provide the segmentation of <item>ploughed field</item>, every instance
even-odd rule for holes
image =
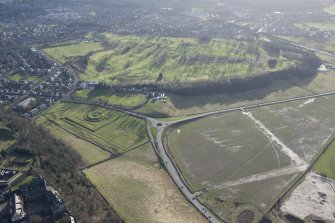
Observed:
[[[156,81],[180,81],[184,82],[218,80],[227,80],[233,78],[257,75],[261,73],[282,70],[294,65],[295,61],[289,61],[279,53],[273,52],[264,46],[265,42],[261,39],[244,41],[245,40],[221,39],[210,39],[200,40],[192,38],[152,37],[130,36],[125,36],[110,34],[100,34],[94,39],[101,42],[89,42],[63,46],[59,46],[43,49],[46,53],[62,63],[69,62],[80,68],[82,72],[81,80],[96,80],[109,83],[146,83]],[[273,65],[269,65],[269,59],[276,59],[277,63]]]
[[[260,212],[265,213],[271,208],[286,191],[298,179],[332,139],[335,131],[335,122],[333,115],[335,108],[335,96],[323,97],[267,106],[215,115],[177,126],[169,131],[166,140],[169,150],[185,179],[194,191],[207,190],[198,198],[208,206],[219,216],[226,220],[231,221],[230,217],[234,216],[234,209],[246,205],[251,208],[257,208]]]
[[[88,141],[109,151],[115,154],[121,154],[143,144],[148,141],[146,134],[146,125],[145,121],[122,113],[95,106],[66,103],[57,104],[37,118],[37,122],[41,124],[45,127],[57,130],[59,128]]]

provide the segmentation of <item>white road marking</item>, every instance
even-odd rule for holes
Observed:
[[[300,172],[302,172],[308,169],[308,165],[302,165],[298,166],[291,166],[279,169],[274,170],[267,172],[253,175],[235,180],[236,181],[231,181],[225,182],[221,184],[212,186],[213,189],[224,189],[226,188],[238,186],[243,184],[250,183],[258,181],[265,180],[281,176],[283,176]]]
[[[243,109],[242,113],[247,116],[254,121],[255,124],[260,128],[263,133],[268,139],[271,143],[272,142],[276,143],[279,147],[279,149],[291,159],[297,166],[307,165],[307,163],[294,152],[289,148],[278,138],[261,122],[254,117],[251,112],[248,112],[244,110]]]

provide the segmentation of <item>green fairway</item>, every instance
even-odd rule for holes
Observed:
[[[110,34],[105,34],[104,37],[109,43],[117,43],[119,47],[94,54],[90,57],[85,74],[82,78],[85,80],[98,80],[110,83],[129,82],[140,82],[155,81],[162,73],[162,81],[171,81],[176,80],[185,81],[208,80],[219,80],[258,74],[260,72],[278,70],[288,67],[290,63],[282,58],[278,58],[280,61],[275,69],[269,68],[267,62],[270,57],[265,50],[258,46],[257,42],[248,42],[226,39],[214,39],[204,43],[199,43],[196,39],[188,38],[159,38],[128,36],[121,36]],[[252,64],[258,64],[254,67]]]
[[[57,104],[37,118],[37,122],[46,126],[53,125],[60,127],[72,133],[72,134],[85,139],[100,146],[105,148],[111,152],[121,154],[134,148],[148,141],[146,133],[146,124],[144,120],[138,119],[131,116],[114,111],[105,109],[101,107],[66,103]]]
[[[332,142],[329,146],[329,148],[324,152],[316,163],[315,166],[316,171],[320,174],[324,174],[326,176],[335,180],[335,142]]]
[[[52,57],[56,60],[61,63],[64,63],[68,58],[78,56],[83,56],[88,53],[94,51],[100,50],[103,48],[102,47],[100,43],[92,42],[82,42],[84,43],[79,43],[67,45],[53,47],[44,49],[44,52],[51,56]]]
[[[67,61],[72,62],[71,57],[82,56],[90,53],[85,61],[79,62],[84,74],[81,77],[82,80],[96,80],[108,83],[145,83],[157,81],[181,81],[186,82],[216,80],[228,80],[232,78],[251,76],[266,72],[270,72],[285,69],[295,64],[295,61],[289,61],[278,54],[273,54],[263,47],[263,40],[248,40],[248,41],[232,39],[214,39],[198,40],[194,38],[181,38],[126,36],[111,34],[102,34],[98,36],[101,40],[101,44],[92,42],[75,44],[44,49],[46,53],[62,63]],[[271,68],[268,64],[269,59],[277,59],[277,64]],[[102,51],[102,45],[105,46]]]
[[[80,90],[75,93],[75,96],[86,100],[103,101],[113,105],[128,107],[135,107],[145,103],[146,101],[146,95],[142,94],[120,94],[114,93],[108,90],[100,89],[94,89],[92,90]]]

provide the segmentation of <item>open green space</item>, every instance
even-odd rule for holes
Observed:
[[[86,89],[76,91],[75,96],[80,98],[81,99],[99,101],[103,101],[113,105],[121,106],[126,107],[135,107],[145,103],[146,101],[146,95],[142,94],[123,94],[111,92],[110,90],[104,89],[98,89],[96,88],[92,90],[84,90]]]
[[[47,127],[51,125],[51,128],[55,128],[55,126],[69,132],[74,135],[106,149],[112,153],[121,154],[143,144],[148,141],[146,133],[146,125],[145,121],[122,113],[95,106],[77,104],[67,103],[59,103],[54,106],[36,119],[39,124]]]
[[[6,150],[16,142],[18,137],[18,133],[15,132],[8,128],[4,126],[2,122],[0,122],[0,151],[5,150]]]
[[[236,77],[243,77],[261,72],[279,70],[287,67],[290,63],[283,58],[278,58],[280,61],[274,69],[268,67],[268,61],[270,57],[264,49],[259,46],[259,43],[252,41],[248,42],[226,39],[214,39],[204,43],[199,43],[196,39],[188,38],[159,38],[128,36],[121,36],[110,34],[105,34],[104,37],[107,42],[118,44],[116,48],[95,54],[90,57],[85,74],[82,78],[85,80],[98,80],[111,83],[128,82],[141,82],[154,81],[159,79],[159,73],[163,74],[160,81],[173,81],[177,80],[184,81],[211,80],[217,80],[228,79]]]
[[[324,7],[324,11],[328,13],[328,14],[335,15],[335,5],[332,5],[332,6],[325,8]]]
[[[234,210],[241,205],[249,205],[265,214],[278,200],[296,181],[323,150],[329,141],[333,139],[335,132],[334,126],[335,122],[332,115],[335,110],[335,95],[315,98],[254,108],[244,111],[236,111],[212,116],[186,123],[180,124],[167,131],[164,141],[168,148],[182,175],[193,191],[206,189],[206,193],[198,198],[215,213],[230,222],[227,216],[233,216]],[[324,173],[333,178],[333,155],[334,148],[330,147],[318,162],[315,168],[319,171],[329,170]]]
[[[123,154],[122,157],[130,158],[136,160],[145,162],[150,163],[158,163],[158,159],[150,142],[147,143],[142,145],[130,151]]]
[[[11,80],[15,80],[17,81],[21,80],[30,81],[37,83],[39,83],[43,81],[43,78],[41,76],[33,75],[25,75],[18,73],[14,74],[13,74],[9,76],[10,81]]]
[[[304,36],[277,36],[280,38],[288,40],[292,42],[316,49],[324,50],[330,52],[335,52],[335,37],[329,40],[313,39],[312,37]],[[323,60],[322,55],[317,55],[322,58]]]
[[[78,43],[65,45],[59,46],[43,49],[45,53],[49,55],[59,62],[62,63],[66,62],[67,59],[71,57],[82,56],[86,55],[88,53],[93,51],[97,51],[103,49],[103,48],[100,43],[92,42],[81,42],[83,43]]]
[[[109,152],[105,151],[99,147],[72,134],[71,134],[63,129],[53,124],[48,122],[46,118],[42,116],[40,116],[37,121],[40,123],[43,123],[43,127],[49,130],[51,134],[58,138],[58,139],[63,141],[70,146],[81,155],[86,164],[91,165],[101,161],[109,158],[111,155]]]
[[[175,120],[175,116],[187,116],[212,111],[225,109],[234,107],[238,107],[246,105],[285,99],[327,92],[335,90],[335,73],[331,71],[329,72],[317,74],[311,81],[301,81],[297,80],[295,84],[292,85],[286,81],[275,81],[272,86],[267,86],[261,89],[256,89],[240,93],[233,93],[229,94],[225,93],[196,96],[185,96],[170,94],[168,95],[168,99],[164,101],[150,101],[142,107],[135,111],[154,117],[163,118],[167,120]],[[332,58],[324,58],[324,60],[329,59],[329,64]],[[165,118],[167,117],[173,117],[171,118]]]
[[[316,172],[327,177],[331,178],[335,180],[335,142],[332,142],[327,149],[316,162],[315,165]]]
[[[249,41],[230,39],[209,39],[200,40],[192,38],[143,37],[137,36],[124,36],[111,34],[107,33],[99,36],[105,48],[101,51],[101,44],[97,43],[79,43],[86,45],[82,46],[77,44],[46,49],[45,52],[54,58],[63,63],[72,57],[79,56],[83,56],[89,52],[88,59],[79,66],[84,68],[84,73],[81,77],[82,80],[96,80],[109,83],[145,83],[157,81],[178,81],[187,82],[213,80],[228,80],[232,78],[251,76],[266,72],[276,71],[285,69],[296,63],[294,61],[290,61],[278,54],[274,54],[265,49],[261,40],[247,40]],[[269,66],[268,61],[275,58],[277,62],[275,66]]]
[[[297,24],[293,24],[298,28],[306,30],[320,30],[331,31],[335,31],[335,24],[333,23],[295,23]]]
[[[22,181],[11,188],[12,191],[18,190],[22,184],[23,185],[30,183],[35,177],[34,177],[30,175],[28,176],[22,180]]]
[[[166,172],[156,164],[140,161],[134,158],[119,158],[108,161],[88,169],[84,171],[84,173],[122,218],[125,222],[130,223],[146,222],[147,223],[167,223],[171,222],[186,223],[192,222],[197,223],[203,223],[207,222],[205,218],[185,199],[174,183]],[[150,152],[153,153],[152,147]]]

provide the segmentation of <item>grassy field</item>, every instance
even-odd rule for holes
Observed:
[[[23,75],[19,73],[17,73],[12,75],[8,78],[11,80],[15,80],[17,81],[21,80],[30,81],[34,82],[39,83],[43,81],[43,78],[41,76],[31,75]]]
[[[293,85],[284,81],[276,81],[270,86],[265,87],[261,89],[256,89],[241,93],[221,94],[216,94],[197,96],[183,96],[171,94],[168,95],[168,100],[162,102],[158,101],[154,102],[149,102],[135,111],[145,114],[149,116],[163,118],[177,116],[183,116],[202,113],[210,111],[219,110],[251,104],[255,104],[267,101],[272,101],[309,95],[317,93],[322,93],[335,90],[335,73],[330,71],[331,72],[321,73],[317,74],[313,80],[307,81],[298,81]],[[329,59],[331,65],[331,58],[329,58]]]
[[[276,89],[272,86],[268,86],[262,89],[256,89],[241,93],[225,94],[227,93],[196,96],[184,96],[169,94],[167,101],[150,101],[142,107],[136,110],[136,111],[152,117],[162,118],[166,118],[176,116],[183,116],[224,109],[233,107],[237,107],[248,104],[254,104],[266,101],[270,101],[300,96],[304,96],[312,94],[312,91],[319,92],[323,92],[331,89],[335,90],[334,86],[335,80],[335,75],[322,73],[323,74],[318,75],[314,82],[308,83],[302,83],[302,86],[294,85],[290,87],[286,81],[275,81]]]
[[[66,62],[67,59],[71,57],[79,56],[83,56],[90,52],[99,50],[103,49],[103,48],[100,43],[92,42],[81,42],[83,43],[78,43],[53,47],[44,49],[44,52],[52,57],[59,62],[62,63]]]
[[[18,137],[18,133],[14,132],[6,127],[5,128],[4,123],[0,122],[0,151],[5,150],[6,150],[15,143],[16,143]]]
[[[279,55],[275,56],[271,55],[263,48],[260,40],[247,41],[228,39],[213,39],[206,42],[200,42],[196,39],[190,38],[178,38],[125,36],[110,34],[101,34],[100,36],[106,48],[89,56],[84,73],[81,77],[84,80],[97,80],[110,83],[143,83],[157,81],[160,73],[163,75],[160,81],[184,81],[215,80],[225,80],[237,77],[243,77],[251,75],[256,75],[263,72],[280,70],[288,67],[294,63],[283,58]],[[72,45],[45,49],[45,52],[62,63],[74,56],[84,55],[89,52],[95,51],[102,48],[98,43],[80,43],[81,45],[76,44]],[[278,61],[276,67],[270,68],[267,61],[272,58],[276,58]]]
[[[333,23],[295,23],[297,24],[293,24],[298,28],[306,30],[320,30],[331,31],[335,31],[335,24]]]
[[[324,11],[328,13],[328,14],[335,15],[335,5],[332,5],[332,6],[325,8],[324,7]]]
[[[329,141],[334,137],[335,131],[333,127],[335,123],[332,115],[335,110],[335,96],[317,98],[256,108],[242,112],[238,111],[212,116],[175,127],[168,135],[167,140],[169,150],[183,175],[193,190],[206,189],[210,195],[202,199],[220,216],[226,212],[232,213],[235,206],[228,206],[229,202],[234,202],[238,204],[249,204],[265,214],[277,200],[295,181],[322,150]],[[332,177],[332,155],[324,155],[317,167],[320,171],[330,169],[327,173]],[[221,206],[225,206],[225,210],[219,211]],[[332,149],[327,153],[332,154]]]
[[[168,100],[150,100],[143,106],[136,110],[138,112],[147,115],[151,117],[159,118],[173,116],[175,115],[176,109],[172,103],[170,99],[166,99]]]
[[[40,123],[44,123],[43,126],[44,127],[50,131],[50,133],[70,146],[81,155],[86,164],[90,165],[106,159],[110,157],[111,154],[108,152],[103,150],[99,147],[91,143],[81,139],[72,134],[69,133],[53,124],[49,123],[45,117],[41,116],[36,120]]]
[[[95,89],[91,90],[80,90],[75,93],[75,96],[81,98],[81,99],[92,100],[96,100],[108,102],[109,104],[127,107],[134,107],[142,104],[146,102],[146,95],[142,94],[117,94],[112,92],[108,90],[100,89]]]
[[[156,155],[150,142],[147,143],[137,148],[126,153],[122,155],[122,157],[129,158],[140,161],[153,164],[158,163],[158,160]]]
[[[170,222],[187,223],[192,222],[197,223],[208,222],[202,216],[183,196],[178,190],[173,182],[165,171],[156,165],[128,158],[118,158],[98,165],[84,171],[85,174],[103,195],[123,219],[128,223],[136,223],[140,222],[151,223],[166,223]]]
[[[335,162],[334,164],[335,156],[335,142],[331,143],[328,149],[322,155],[315,165],[315,170],[316,168],[317,173],[321,174],[325,174],[326,176],[335,180]]]
[[[57,104],[37,118],[37,122],[47,127],[51,124],[53,129],[55,126],[63,128],[77,136],[79,136],[93,143],[95,143],[105,148],[111,152],[121,154],[134,148],[148,141],[146,134],[146,124],[144,120],[141,120],[125,114],[95,106],[83,105],[67,103],[60,103]]]
[[[277,36],[280,38],[284,39],[300,44],[317,49],[323,50],[331,52],[335,52],[335,38],[330,39],[332,40],[327,41],[318,39],[317,40],[306,36]],[[300,24],[301,28],[305,28],[306,27],[301,25]],[[316,55],[321,56],[323,55],[318,55],[318,54]]]
[[[214,80],[227,79],[235,77],[244,77],[248,73],[255,74],[261,71],[271,70],[267,64],[269,57],[265,51],[254,42],[248,43],[241,41],[222,39],[214,39],[207,43],[199,44],[196,39],[186,38],[153,38],[130,36],[120,36],[109,34],[105,34],[105,39],[110,42],[117,42],[119,46],[114,49],[95,54],[91,56],[83,79],[88,80],[95,79],[110,82],[115,82],[154,81],[158,78],[159,72],[163,74],[163,81],[168,81],[177,80],[184,81],[207,80]],[[280,69],[287,66],[289,62],[284,62],[281,67],[279,66],[275,69]],[[259,54],[257,61],[253,61],[257,54]],[[251,66],[252,63],[258,64],[255,67]],[[242,60],[239,62],[233,62],[238,60]]]

